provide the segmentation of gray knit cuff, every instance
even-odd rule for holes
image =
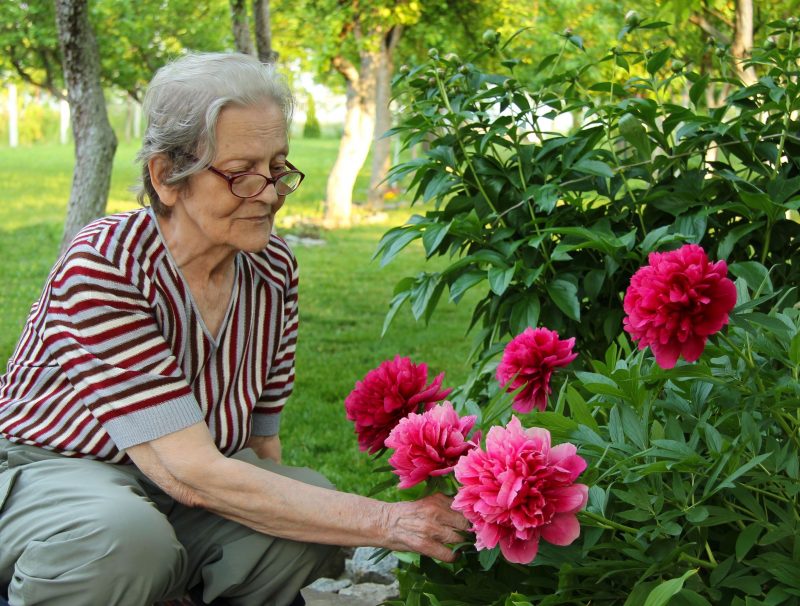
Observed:
[[[121,450],[165,436],[188,427],[204,420],[198,404],[193,395],[187,395],[167,402],[130,413],[122,415],[104,423],[104,427],[117,447]]]
[[[268,414],[260,413],[254,413],[252,416],[252,422],[251,435],[258,436],[271,436],[279,434],[281,416],[281,412]]]

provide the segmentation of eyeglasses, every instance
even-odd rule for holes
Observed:
[[[286,165],[290,170],[281,172],[273,177],[269,177],[256,172],[247,172],[231,174],[227,174],[210,165],[206,169],[226,180],[232,194],[240,198],[250,198],[255,197],[262,193],[268,185],[273,184],[278,196],[285,196],[295,191],[306,176],[286,160]]]

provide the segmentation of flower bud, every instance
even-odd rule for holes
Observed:
[[[498,33],[493,29],[487,29],[482,36],[482,40],[484,44],[490,47],[493,47],[497,44],[499,37]]]
[[[647,49],[645,52],[645,57],[648,59],[650,59],[653,55],[654,54],[652,50],[651,49]]]
[[[572,28],[568,27],[563,30],[563,36],[566,37],[570,37],[573,33],[573,32]]]
[[[439,58],[438,57],[438,49],[434,48],[430,48],[428,52],[428,56],[433,59]]]
[[[763,48],[766,50],[772,50],[776,48],[777,47],[777,43],[776,39],[772,36],[769,36],[764,43]]]
[[[408,65],[404,64],[400,66],[399,71],[401,74],[406,75],[410,73],[410,68]]]
[[[428,80],[428,85],[432,87],[436,87],[437,85],[437,81],[435,77],[429,77]]]
[[[458,69],[459,73],[463,75],[468,75],[471,71],[468,65],[461,65]]]
[[[632,28],[638,26],[641,22],[640,17],[636,11],[631,10],[626,13],[625,18],[625,24]]]
[[[443,68],[440,67],[436,69],[436,75],[440,77],[440,78],[445,76],[446,74],[446,70]]]
[[[791,31],[797,31],[799,22],[797,17],[790,17],[786,19],[787,30]]]
[[[454,53],[449,53],[444,56],[445,60],[449,62],[456,63],[460,63],[460,59],[458,55]]]
[[[670,68],[673,73],[679,73],[684,69],[685,65],[684,61],[678,60],[673,60],[671,63]]]
[[[715,52],[716,56],[721,58],[726,56],[726,49],[723,47],[716,47]]]

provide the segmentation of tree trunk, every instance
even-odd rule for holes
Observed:
[[[15,148],[19,145],[18,112],[18,105],[17,88],[15,84],[11,83],[7,85],[8,91],[7,106],[9,118],[9,147]]]
[[[271,32],[270,5],[270,0],[253,0],[253,11],[255,22],[255,34],[257,53],[259,60],[264,63],[275,63],[278,58],[278,53],[273,50],[271,44],[272,39]]]
[[[757,77],[755,71],[752,67],[744,68],[743,63],[749,57],[753,44],[753,24],[754,16],[752,0],[737,0],[736,5],[734,38],[731,47],[731,52],[734,57],[736,68],[739,76],[743,83],[749,86],[757,81]]]
[[[360,56],[360,67],[357,71],[354,66],[339,56],[334,61],[334,66],[340,71],[347,81],[347,96],[344,132],[340,144],[338,155],[328,180],[326,194],[326,208],[324,223],[328,228],[345,227],[351,225],[352,193],[357,176],[367,157],[375,128],[375,96],[377,52],[361,51]]]
[[[232,30],[235,47],[238,52],[251,55],[254,54],[250,31],[246,5],[245,0],[230,0],[230,5],[232,24]]]
[[[70,196],[61,247],[63,251],[78,231],[90,221],[104,214],[107,200],[114,157],[117,141],[108,119],[103,91],[100,82],[100,59],[97,44],[88,17],[88,0],[56,0],[56,17],[60,47],[62,52],[64,76],[67,87],[76,157]]]
[[[384,197],[388,187],[385,179],[391,164],[390,151],[391,153],[390,139],[382,137],[392,126],[392,116],[390,108],[391,94],[391,82],[393,70],[393,52],[402,34],[402,26],[395,26],[382,38],[380,53],[377,57],[376,74],[376,112],[373,149],[370,183],[368,197],[368,206],[373,210],[382,210]]]

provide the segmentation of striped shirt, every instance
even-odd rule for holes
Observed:
[[[0,377],[0,435],[13,442],[37,446],[71,456],[87,457],[114,462],[127,462],[123,449],[158,438],[204,420],[222,454],[231,454],[243,448],[250,435],[272,435],[278,432],[280,413],[293,388],[297,317],[297,264],[285,241],[273,234],[266,249],[257,253],[240,252],[236,255],[234,285],[227,313],[218,335],[211,335],[203,322],[185,280],[164,243],[151,209],[141,209],[100,219],[84,228],[52,269],[39,300],[34,304],[5,374]]]

